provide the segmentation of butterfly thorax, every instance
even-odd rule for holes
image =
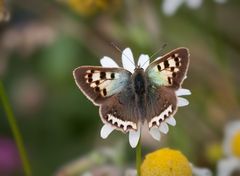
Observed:
[[[135,94],[138,94],[136,95],[141,96],[145,94],[146,92],[146,79],[144,74],[144,70],[141,68],[136,68],[134,74],[132,76],[134,87]]]

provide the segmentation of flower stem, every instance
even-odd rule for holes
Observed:
[[[5,110],[7,119],[13,134],[15,141],[17,145],[18,150],[20,154],[20,157],[22,161],[24,171],[26,176],[31,176],[31,170],[27,155],[26,150],[25,150],[23,142],[20,131],[19,130],[12,110],[5,92],[4,87],[2,82],[0,80],[0,98],[2,101],[4,109]]]
[[[140,137],[136,150],[136,164],[137,172],[137,176],[141,176],[141,167],[142,155],[142,151],[140,150],[142,150],[141,146],[142,148],[141,143],[141,137]]]

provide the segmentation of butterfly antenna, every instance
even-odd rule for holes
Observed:
[[[133,62],[132,61],[128,56],[123,53],[121,49],[112,42],[111,41],[111,45],[116,49],[123,55],[135,66],[135,63]]]
[[[164,49],[167,45],[165,42],[162,46],[163,47],[161,47],[155,52],[150,56],[150,59],[158,53]]]

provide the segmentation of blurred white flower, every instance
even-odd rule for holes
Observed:
[[[208,169],[207,168],[203,168],[195,166],[192,164],[190,164],[191,168],[192,168],[192,172],[193,176],[212,176],[212,172]]]
[[[178,9],[179,9],[181,5],[185,4],[191,9],[196,9],[200,7],[202,5],[203,1],[201,0],[164,0],[162,6],[163,13],[168,16],[171,16],[175,14]],[[224,3],[228,0],[213,0],[217,3]]]
[[[218,162],[217,171],[217,175],[220,176],[231,176],[233,173],[238,172],[240,173],[240,121],[233,121],[228,124],[225,129],[225,134],[223,144],[223,148],[226,158],[222,159]]]
[[[218,163],[217,168],[217,176],[232,176],[233,174],[234,173],[238,171],[239,173],[240,171],[240,160],[237,158],[232,157],[228,157],[228,158],[220,160]]]
[[[227,157],[231,157],[231,156],[240,158],[240,121],[233,121],[228,124],[225,129],[225,134],[223,143],[223,147],[224,153]]]
[[[155,127],[150,128],[149,132],[153,138],[159,141],[161,137],[161,136],[160,132],[164,134],[168,133],[169,129],[168,125],[174,126],[176,125],[176,121],[174,117],[172,116],[163,121],[160,125],[159,128],[154,126]],[[122,53],[122,61],[123,67],[132,73],[133,73],[135,68],[135,64],[132,52],[130,48],[126,48]],[[189,103],[187,99],[178,96],[190,95],[192,93],[187,89],[183,89],[181,88],[176,91],[177,101],[177,106],[180,107],[187,106]],[[131,130],[129,132],[129,142],[131,146],[131,147],[135,148],[137,145],[140,138],[141,128],[142,127],[139,123],[138,129],[137,131]],[[108,137],[113,130],[116,128],[111,125],[106,123],[102,128],[100,133],[102,138],[104,139]],[[112,58],[104,56],[100,61],[102,66],[107,67],[119,67],[118,65]],[[138,65],[142,67],[145,70],[148,66],[150,62],[150,59],[148,55],[141,54],[138,60]]]

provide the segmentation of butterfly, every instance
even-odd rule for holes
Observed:
[[[147,122],[149,129],[153,127],[159,127],[161,123],[176,113],[177,109],[177,97],[175,91],[182,87],[181,85],[186,76],[190,60],[189,56],[189,52],[187,48],[178,48],[160,57],[159,57],[152,62],[145,70],[140,66],[136,66],[133,73],[123,68],[115,68],[96,66],[80,66],[73,71],[73,75],[76,83],[79,88],[94,105],[99,106],[99,113],[102,121],[113,126],[116,129],[126,133],[131,130],[137,131],[140,124]]]

